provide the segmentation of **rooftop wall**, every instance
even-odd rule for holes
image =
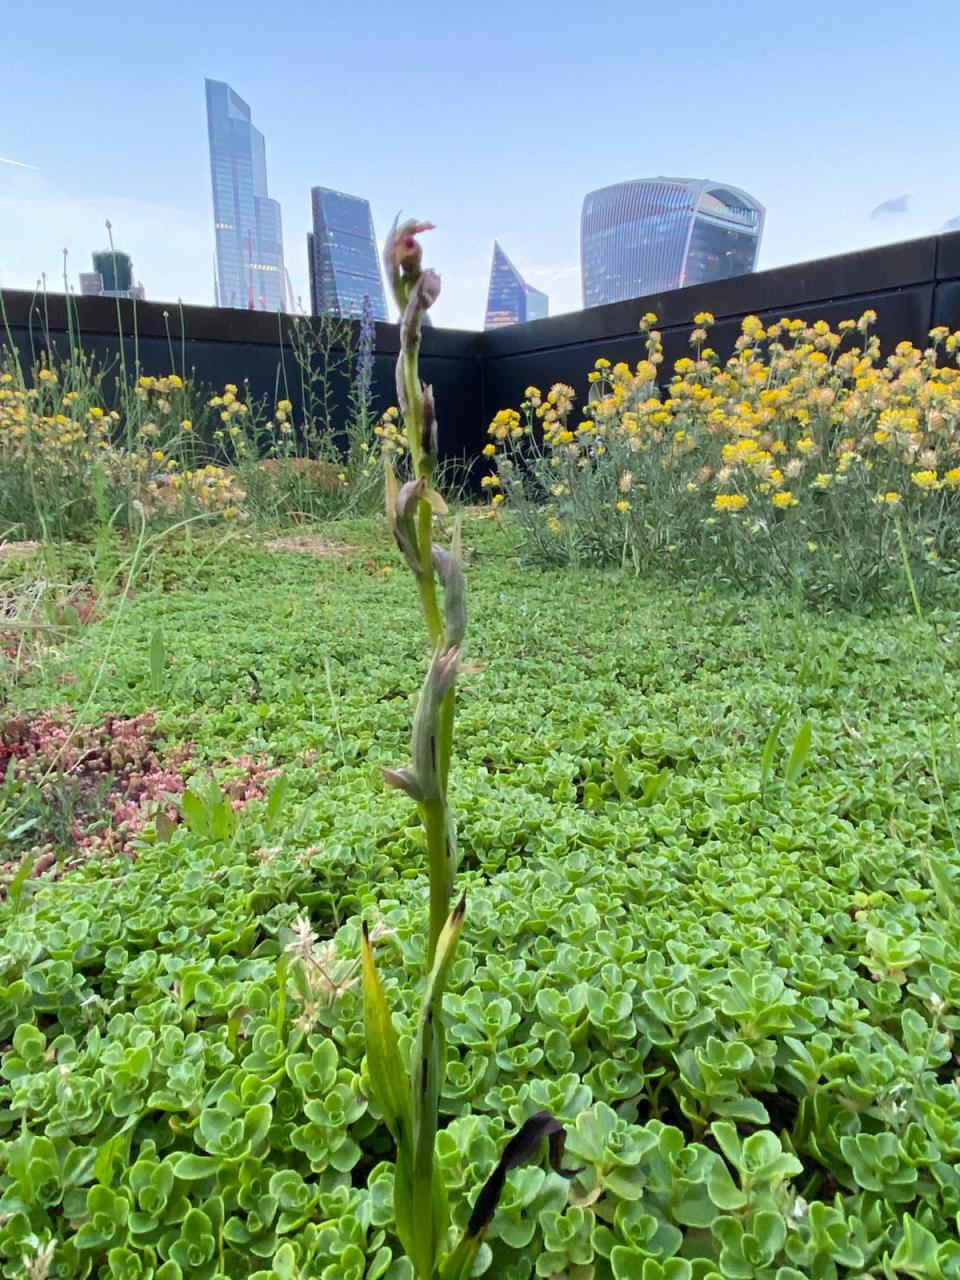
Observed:
[[[835,323],[873,308],[884,351],[906,339],[921,346],[935,324],[960,329],[960,234],[956,232],[789,266],[483,333],[427,327],[423,334],[421,367],[424,378],[435,386],[443,454],[476,456],[485,443],[487,423],[498,408],[518,405],[528,384],[545,388],[562,379],[585,395],[586,377],[599,356],[636,363],[645,352],[637,324],[644,312],[655,312],[664,340],[666,372],[687,351],[692,315],[705,310],[716,318],[709,342],[723,357],[730,353],[744,317],[756,313],[765,323],[787,316]],[[247,311],[82,297],[70,299],[70,309],[82,346],[100,358],[117,359],[122,348],[129,368],[138,357],[142,373],[157,375],[185,370],[212,388],[248,380],[252,395],[300,400],[300,375],[291,351],[291,317]],[[28,364],[50,343],[62,354],[69,349],[68,310],[65,297],[3,290],[0,343],[13,343]],[[373,395],[381,409],[396,402],[394,367],[399,346],[397,325],[377,324]]]

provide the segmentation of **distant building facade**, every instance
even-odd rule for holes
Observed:
[[[311,310],[314,315],[326,313],[346,317],[358,317],[362,314],[364,298],[369,298],[374,320],[386,321],[388,316],[377,244],[370,205],[366,199],[323,187],[313,187],[311,193],[313,231],[308,233],[308,246]]]
[[[505,253],[499,243],[495,242],[489,285],[484,328],[488,330],[548,317],[549,297],[527,283]]]
[[[744,190],[705,180],[655,178],[615,184],[590,193],[584,199],[581,221],[581,276],[585,308],[749,273],[755,269],[764,221],[764,207]]]
[[[205,83],[215,231],[218,299],[220,306],[275,311],[287,309],[287,289],[283,255],[281,211],[278,202],[268,196],[264,137],[252,124],[250,108],[227,83],[207,79]]]
[[[123,252],[111,250],[104,250],[92,254],[93,271],[79,274],[81,296],[106,296],[143,300],[145,296],[143,285],[135,282],[131,256]]]

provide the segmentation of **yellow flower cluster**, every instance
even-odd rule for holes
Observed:
[[[501,409],[489,428],[493,443],[484,450],[498,468],[516,446],[535,447],[546,464],[567,474],[570,468],[597,471],[606,455],[638,455],[652,480],[673,477],[673,490],[704,509],[732,513],[763,506],[781,513],[811,503],[848,503],[861,494],[863,510],[877,510],[960,490],[960,334],[937,328],[924,349],[903,341],[884,359],[871,327],[877,317],[870,310],[837,326],[787,317],[765,326],[756,315],[745,318],[731,358],[724,362],[704,341],[715,317],[705,311],[694,317],[693,354],[677,361],[671,377],[657,386],[663,352],[654,314],[644,316],[640,329],[647,353],[634,367],[600,358],[589,376],[589,398],[577,421],[573,389],[557,382],[544,397],[536,387],[528,388],[520,411]]]
[[[505,409],[498,412],[490,425],[488,432],[496,441],[518,440],[524,433],[520,415],[515,409]]]
[[[158,510],[179,509],[182,505],[209,513],[217,512],[227,518],[234,518],[240,514],[245,494],[235,474],[224,468],[209,464],[196,469],[162,475],[150,480],[144,487],[141,497],[148,514]]]
[[[374,426],[374,433],[380,441],[381,449],[386,457],[402,453],[409,448],[409,443],[400,421],[399,410],[395,407],[389,407],[381,416],[380,421]]]
[[[719,494],[714,497],[712,504],[712,510],[719,512],[737,512],[743,510],[749,504],[749,498],[743,494]]]
[[[125,394],[124,413],[95,403],[101,380],[83,375],[82,355],[60,372],[43,364],[36,372],[33,387],[9,368],[0,373],[0,466],[50,503],[72,509],[92,501],[95,473],[118,495],[141,500],[148,513],[187,497],[199,510],[224,512],[239,505],[245,494],[227,470],[210,465],[191,469],[184,461],[193,455],[194,422],[183,415],[185,382],[179,375],[139,376]],[[233,422],[249,410],[237,397],[237,387],[230,384],[210,402],[231,425],[230,436],[240,432]],[[234,447],[241,453],[242,439]]]

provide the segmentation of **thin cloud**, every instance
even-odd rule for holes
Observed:
[[[907,193],[883,202],[874,209],[870,215],[871,219],[877,219],[909,212],[911,196]]]
[[[0,163],[20,168],[28,169],[36,171],[39,171],[39,166],[37,166],[5,157],[0,156]]]
[[[949,231],[960,230],[960,215],[951,218],[943,224],[941,230],[945,232]]]

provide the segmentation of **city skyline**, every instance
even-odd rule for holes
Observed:
[[[661,173],[716,177],[756,194],[768,210],[758,270],[937,232],[960,213],[960,174],[945,162],[941,132],[915,128],[935,84],[938,115],[949,120],[960,103],[954,63],[960,11],[939,6],[929,22],[912,22],[907,43],[889,38],[903,24],[903,8],[888,0],[828,7],[810,0],[810,21],[798,25],[789,7],[766,10],[762,23],[735,22],[726,7],[692,0],[680,11],[598,1],[587,14],[574,0],[531,0],[523,7],[493,0],[481,11],[424,0],[403,22],[431,51],[429,67],[416,77],[393,66],[393,11],[374,0],[355,0],[349,21],[331,21],[332,8],[290,0],[279,22],[265,22],[262,5],[235,0],[228,23],[218,9],[170,0],[161,24],[102,0],[78,6],[51,0],[43,14],[58,38],[46,41],[29,11],[14,5],[6,16],[6,41],[21,52],[4,71],[7,100],[31,107],[4,113],[0,137],[0,285],[31,290],[44,274],[49,288],[62,288],[64,247],[73,285],[111,219],[117,243],[131,252],[151,299],[209,305],[212,298],[211,186],[206,125],[198,88],[206,76],[232,84],[251,105],[254,123],[266,138],[270,196],[280,203],[293,309],[310,309],[306,236],[311,227],[311,182],[368,198],[380,240],[398,212],[438,224],[429,237],[431,261],[443,277],[443,292],[431,314],[437,326],[481,328],[494,238],[507,247],[529,283],[549,295],[551,315],[581,308],[578,224],[584,194],[620,180]],[[93,92],[88,69],[102,58],[101,31],[108,30],[116,63],[137,73],[102,77]],[[826,84],[859,109],[827,128]],[[508,77],[509,60],[534,49],[544,74]],[[612,36],[587,60],[585,41],[598,30]]]
[[[738,188],[709,180],[656,177],[617,182],[584,196],[581,218],[580,254],[583,307],[596,306],[752,272],[756,264],[764,223],[764,208],[755,197]]]
[[[252,123],[251,107],[227,82],[205,78],[210,171],[212,188],[218,305],[275,311],[287,310],[287,290],[283,251],[282,223],[280,203],[268,195],[265,137]]]
[[[325,313],[346,317],[359,317],[363,311],[364,297],[369,298],[373,319],[386,322],[388,315],[380,266],[380,252],[368,199],[316,185],[311,190],[313,228],[308,234],[308,262],[310,281],[311,314]]]
[[[484,323],[485,330],[546,318],[549,313],[549,300],[546,294],[529,285],[507,255],[498,241],[495,241]]]

